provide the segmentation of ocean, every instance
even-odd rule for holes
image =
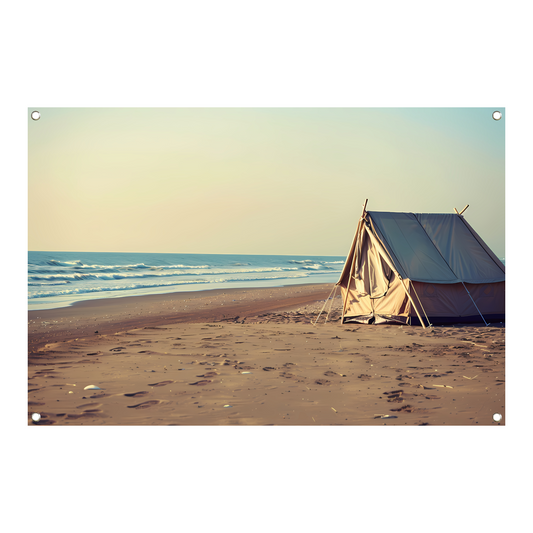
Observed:
[[[233,255],[215,254],[135,253],[87,252],[57,252],[29,251],[28,256],[28,310],[38,310],[65,307],[79,301],[106,298],[225,288],[267,287],[313,283],[335,283],[338,279],[345,261],[345,256]]]

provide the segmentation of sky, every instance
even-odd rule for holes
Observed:
[[[83,251],[341,255],[347,254],[365,199],[368,210],[426,213],[452,213],[469,205],[464,215],[498,257],[505,257],[505,112],[503,108],[298,108],[39,108],[41,119],[32,121],[28,108],[28,249],[44,251]],[[497,109],[504,114],[498,122],[491,115]]]

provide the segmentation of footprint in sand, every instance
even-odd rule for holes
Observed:
[[[238,364],[233,367],[239,370],[252,370],[255,368],[252,366],[246,365],[242,365]]]
[[[99,394],[95,394],[89,397],[89,398],[94,399],[96,399],[101,398],[106,396],[106,394],[105,393],[101,393]]]
[[[86,411],[82,412],[84,413],[76,414],[69,414],[65,417],[68,419],[92,418],[94,418],[100,417],[100,416],[102,412],[103,411],[97,410],[90,410]]]
[[[167,380],[165,381],[159,382],[152,384],[148,384],[148,386],[156,387],[169,385],[170,384],[175,382],[172,380]]]
[[[147,391],[138,391],[140,392],[132,393],[125,393],[124,396],[129,397],[143,397],[149,394],[149,392]]]
[[[396,380],[401,381],[405,379],[413,379],[413,376],[408,375],[404,375],[400,374],[400,375],[396,377]]]
[[[151,401],[146,401],[139,404],[134,405],[130,406],[126,406],[129,408],[138,409],[143,409],[148,408],[152,406],[157,405],[161,403],[159,400],[149,400]]]
[[[297,376],[289,372],[282,372],[279,376],[285,379],[297,379]]]
[[[205,372],[207,373],[197,376],[198,377],[205,378],[209,378],[214,377],[218,375],[218,372],[214,371],[209,371],[211,372]]]
[[[202,380],[192,383],[188,384],[191,385],[202,386],[211,383],[211,380],[205,379],[203,380]]]
[[[424,410],[424,409],[412,407],[411,405],[406,405],[399,408],[391,409],[390,410],[394,412],[402,412],[411,413],[420,411]]]
[[[386,400],[389,402],[393,402],[402,403],[405,399],[401,397],[405,394],[403,390],[394,390],[396,391],[384,392],[384,394],[390,399]]]

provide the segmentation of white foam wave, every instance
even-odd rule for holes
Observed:
[[[67,289],[59,291],[42,291],[28,295],[29,299],[43,298],[48,297],[95,293],[100,292],[120,291],[177,286],[182,285],[200,284],[221,283],[242,282],[257,281],[290,279],[308,277],[307,273],[300,273],[293,276],[276,276],[253,278],[218,278],[207,280],[202,279],[194,280],[185,280],[166,283],[152,284],[134,284],[122,286],[108,286],[76,288]]]
[[[58,282],[39,283],[28,283],[28,286],[53,286],[69,284],[71,282],[69,281],[56,281]]]
[[[73,281],[96,280],[113,280],[143,278],[158,277],[167,277],[187,275],[195,275],[199,276],[212,275],[225,275],[249,273],[261,273],[291,271],[298,270],[297,268],[285,267],[272,267],[270,268],[244,269],[231,269],[211,270],[208,272],[185,272],[177,270],[160,272],[154,271],[140,273],[136,272],[129,273],[125,272],[119,273],[67,273],[43,275],[33,275],[29,277],[30,282],[41,281]]]
[[[85,264],[78,260],[74,261],[64,261],[50,260],[46,263],[52,266],[73,267],[77,270],[88,270],[111,271],[115,271],[137,269],[153,269],[157,270],[180,269],[209,269],[210,265],[185,265],[181,264],[171,265],[146,265],[145,263],[141,263],[121,265],[109,265],[93,264],[91,265]]]
[[[80,260],[68,261],[60,261],[52,259],[46,262],[50,265],[57,266],[65,266],[70,267],[74,265],[77,266],[82,266],[83,264]]]
[[[124,265],[103,265],[95,264],[91,265],[81,264],[76,265],[77,268],[91,270],[115,270],[128,269],[126,270],[133,269],[147,269],[152,267],[143,263],[132,264]]]

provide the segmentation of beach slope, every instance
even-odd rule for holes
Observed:
[[[482,325],[424,328],[407,326],[339,324],[340,298],[335,298],[327,324],[324,313],[316,326],[312,324],[331,291],[332,285],[305,285],[279,288],[219,290],[91,301],[60,309],[28,312],[28,425],[494,425],[505,423],[505,329],[502,325],[486,327]],[[33,412],[42,416],[37,423],[31,421]],[[503,415],[500,421],[493,420],[494,413]]]

